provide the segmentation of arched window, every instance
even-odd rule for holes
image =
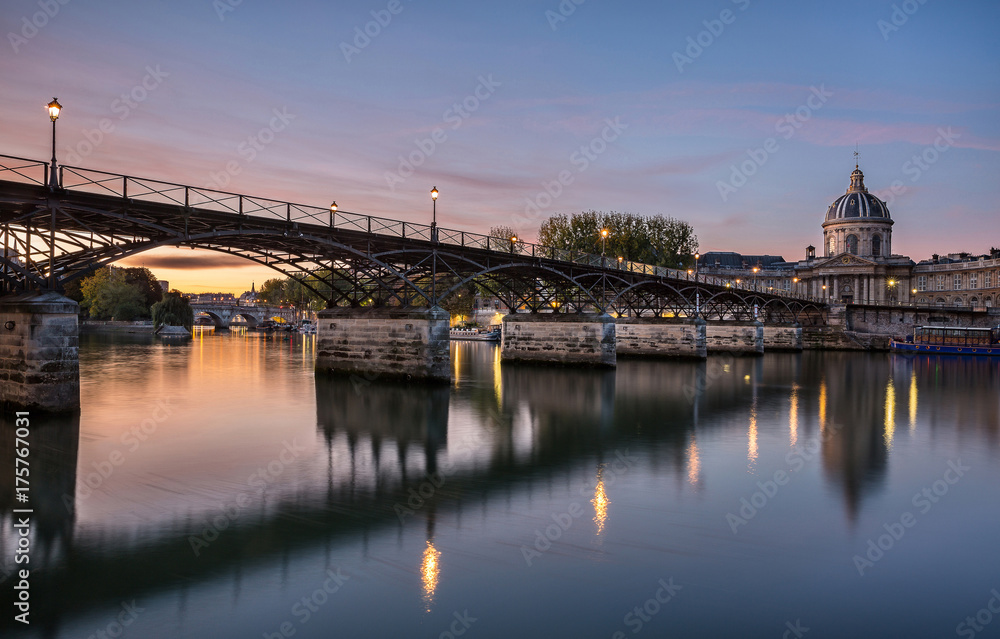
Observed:
[[[858,255],[858,237],[852,234],[847,236],[846,240],[846,244],[847,252],[853,255]]]
[[[956,298],[955,298],[952,305],[955,306],[963,306],[963,298],[959,297],[958,297]]]
[[[872,256],[877,257],[881,256],[881,239],[880,235],[876,234],[872,236]]]
[[[986,297],[985,299],[984,297],[983,305],[986,307],[992,307],[992,300],[990,297]]]

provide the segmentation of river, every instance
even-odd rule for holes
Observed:
[[[312,336],[258,337],[237,331],[201,334],[176,344],[145,336],[83,335],[80,350],[82,412],[78,418],[31,417],[30,627],[14,621],[15,507],[13,414],[4,414],[0,492],[5,637],[281,638],[390,637],[903,637],[1000,636],[1000,554],[1000,358],[913,357],[878,353],[809,352],[748,358],[712,356],[705,362],[621,360],[616,370],[511,366],[500,362],[498,346],[484,343],[453,343],[451,385],[409,385],[377,379],[314,376]]]

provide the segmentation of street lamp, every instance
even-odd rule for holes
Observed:
[[[431,229],[431,241],[437,242],[436,208],[436,201],[439,195],[439,191],[437,189],[435,185],[430,192],[433,202],[433,215]]]
[[[513,234],[510,238],[510,253],[513,254],[515,249],[515,246],[518,240],[517,236]]]
[[[697,282],[698,280],[700,260],[700,253],[696,252],[694,255],[695,261],[695,281]]]
[[[52,150],[51,167],[49,185],[51,190],[57,190],[59,185],[57,176],[56,149],[56,121],[60,114],[62,108],[55,96],[52,101],[46,106],[52,123]]]
[[[601,230],[602,246],[602,268],[603,266],[603,258],[605,257],[606,239],[609,234],[609,229],[605,228]]]
[[[334,225],[335,213],[337,212],[338,208],[336,201],[333,201],[330,207],[330,212],[329,225],[332,229]]]
[[[621,269],[623,265],[623,260],[624,260],[623,256],[618,256],[617,261],[618,259],[618,263],[619,269]]]
[[[753,286],[753,288],[756,292],[758,285],[757,275],[760,269],[758,266],[754,266],[752,270],[754,275]]]

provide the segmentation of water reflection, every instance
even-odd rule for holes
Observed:
[[[37,557],[45,568],[31,586],[52,633],[95,607],[162,592],[177,593],[177,617],[183,617],[187,588],[218,580],[233,603],[244,599],[243,574],[281,570],[283,582],[298,586],[292,557],[317,550],[327,553],[362,538],[364,558],[370,558],[369,539],[389,530],[402,544],[415,540],[405,560],[407,595],[427,614],[440,612],[452,582],[460,579],[462,553],[453,553],[444,536],[464,509],[475,505],[486,517],[517,518],[518,504],[543,499],[563,483],[582,489],[592,507],[594,528],[585,527],[591,542],[621,552],[618,521],[643,526],[633,512],[658,513],[677,496],[656,483],[667,476],[683,491],[730,502],[743,492],[744,467],[764,473],[790,449],[816,445],[824,477],[845,505],[847,521],[855,521],[865,500],[886,487],[889,465],[908,463],[893,453],[908,437],[895,431],[896,414],[906,393],[911,433],[958,430],[980,443],[996,441],[1000,423],[996,393],[1000,376],[997,363],[845,353],[810,353],[708,362],[622,361],[617,371],[500,366],[496,347],[481,344],[455,348],[455,382],[450,386],[416,386],[356,377],[306,376],[311,347],[302,343],[256,344],[208,336],[183,348],[108,342],[92,345],[108,355],[99,365],[114,401],[93,388],[81,420],[40,424],[31,452],[40,473],[32,488],[37,520]],[[276,371],[288,377],[270,383],[269,401],[281,402],[287,391],[296,393],[280,410],[309,417],[304,431],[279,421],[241,422],[232,439],[271,443],[305,432],[315,436],[308,449],[261,492],[246,490],[242,466],[220,476],[207,492],[202,478],[189,480],[192,429],[183,422],[142,448],[143,462],[122,466],[106,497],[123,513],[134,507],[125,485],[151,483],[184,494],[184,504],[134,534],[110,509],[82,524],[62,496],[81,504],[79,486],[103,459],[101,449],[80,444],[99,435],[116,442],[117,432],[106,430],[129,394],[164,391],[194,398],[217,377],[229,411],[240,402],[259,402],[259,376],[274,377]],[[202,534],[217,502],[228,504],[243,490],[251,500],[203,552],[193,554],[190,537]],[[625,448],[642,459],[642,468],[621,482],[605,482],[604,461]],[[13,491],[10,473],[0,476],[3,549],[9,550]],[[207,400],[197,406],[207,423],[222,423],[225,413]],[[695,529],[719,523],[720,512],[694,510]],[[640,473],[656,490],[630,495],[624,486]],[[3,467],[12,467],[12,438],[5,435],[0,445]],[[214,443],[201,460],[224,455],[223,443]],[[147,367],[129,383],[132,369]],[[177,467],[166,479],[160,469]],[[689,554],[710,553],[710,545]],[[529,531],[538,524],[517,522]]]

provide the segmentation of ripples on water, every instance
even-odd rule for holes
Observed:
[[[235,333],[208,334],[174,346],[147,338],[84,336],[81,343],[82,411],[79,419],[35,419],[32,446],[32,637],[85,637],[114,628],[124,601],[143,609],[126,630],[129,637],[262,637],[294,629],[296,637],[437,637],[461,630],[470,637],[610,637],[615,636],[780,637],[797,623],[815,637],[948,637],[987,604],[998,582],[1000,361],[855,353],[768,354],[761,358],[710,357],[707,363],[622,360],[615,371],[501,365],[495,345],[453,343],[453,382],[448,386],[415,386],[356,378],[314,378],[312,337],[261,338]],[[12,556],[13,479],[9,471],[0,478],[3,556]],[[13,465],[12,424],[3,424],[3,469]],[[23,632],[7,613],[0,622],[4,635]]]

